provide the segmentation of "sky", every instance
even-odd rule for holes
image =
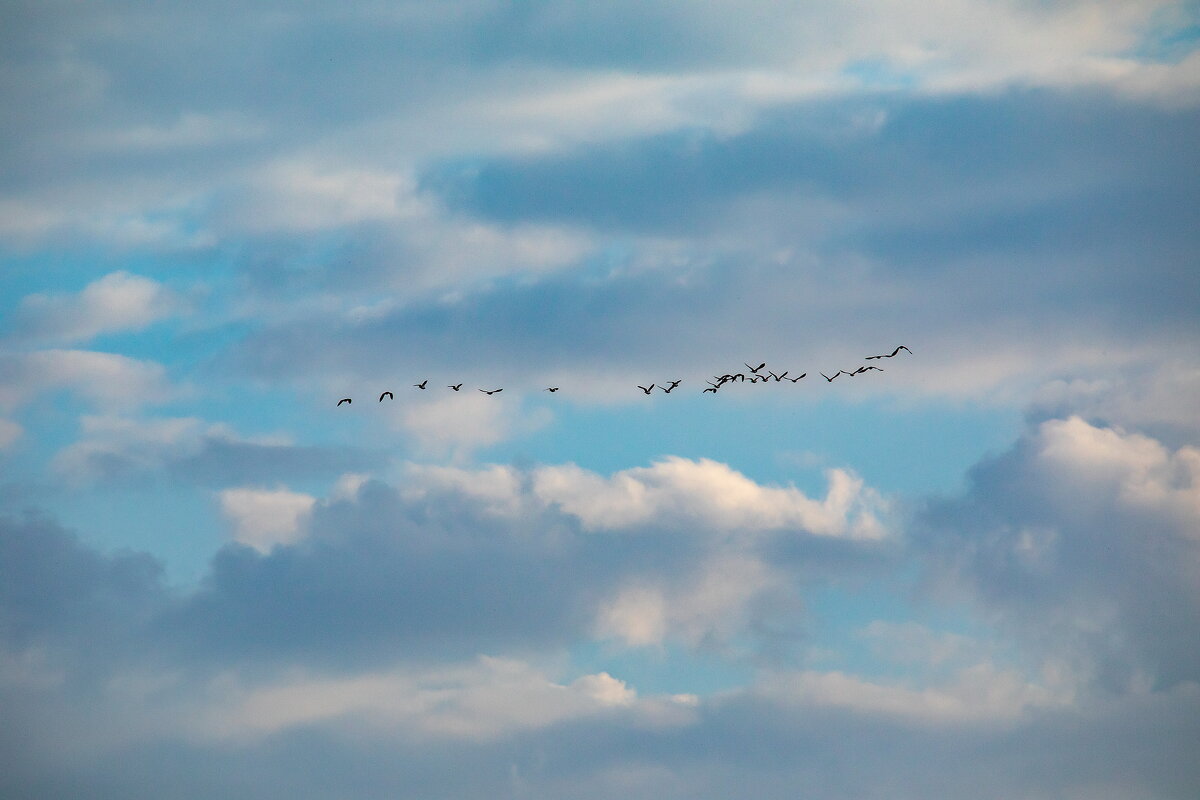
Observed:
[[[521,2],[62,3],[0,2],[0,660],[0,796],[51,798],[708,798],[1190,800],[1200,794],[1200,71],[1200,6],[1193,2],[980,0]],[[705,384],[759,364],[792,380]]]

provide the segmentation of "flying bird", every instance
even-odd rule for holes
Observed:
[[[785,378],[789,371],[785,370],[783,374],[777,375],[772,371],[768,371],[768,373],[776,382],[780,382]]]
[[[381,394],[379,398],[379,402],[383,401],[384,397],[388,397],[390,399],[394,399],[393,393],[389,391],[386,391]]]
[[[670,387],[658,387],[663,389],[664,393],[669,393],[676,387],[681,384],[681,380],[675,380],[670,382]]]
[[[426,389],[426,385],[428,381],[428,379],[425,380],[418,384],[414,384],[414,386],[418,388],[423,390]]]
[[[558,391],[560,387],[549,387],[545,389],[545,390],[553,393]]]
[[[795,383],[807,376],[805,375],[808,373],[802,373],[801,375],[795,378],[789,378],[788,380],[791,382]]]
[[[461,388],[463,384],[461,382],[460,384],[454,385],[448,385],[447,388],[451,388],[453,390],[457,392],[460,391]]]
[[[883,371],[883,369],[878,367],[872,366],[862,366],[854,371],[854,373],[850,373],[852,376],[857,375],[870,370]]]
[[[761,363],[758,367],[752,367],[747,363],[744,362],[745,366],[752,372],[750,373],[756,373],[764,367],[766,366],[766,362]]]
[[[717,388],[716,386],[712,386],[709,388],[704,389],[702,393],[717,393]]]
[[[339,406],[339,407],[344,403],[348,404],[352,404],[352,399],[350,398],[344,398],[338,401],[337,406]]]
[[[502,387],[494,390],[487,390],[480,389],[478,390],[490,396],[496,393],[503,391]]]
[[[639,384],[637,388],[641,389],[646,395],[650,395],[653,388],[655,388],[655,384],[652,383],[649,387],[644,387]]]
[[[894,350],[890,354],[878,355],[866,357],[867,360],[886,358],[891,358],[896,356],[900,350],[904,350],[911,355],[912,351],[905,346],[901,345]]]
[[[831,377],[827,376],[823,373],[819,373],[829,382],[832,382],[835,378],[842,374],[850,375],[853,373],[848,373],[843,370],[840,370]]]

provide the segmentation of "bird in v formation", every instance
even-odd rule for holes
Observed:
[[[777,374],[769,369],[766,376],[758,374],[767,364],[763,362],[754,368],[748,363],[743,363],[750,373],[749,377],[744,373],[728,373],[713,377],[717,382],[705,381],[708,385],[701,393],[715,393],[727,383],[739,382],[758,383],[781,382],[786,380],[795,384],[807,376],[806,372],[794,378],[788,378],[789,370]],[[852,377],[871,371],[885,371],[881,368],[870,364],[859,367],[853,371],[839,370],[831,376],[821,372],[821,376],[830,383],[843,374]],[[668,395],[682,383],[681,379],[667,381],[667,385],[659,385],[652,383],[648,386],[636,385],[646,395],[650,395],[656,386]],[[889,354],[883,354],[865,357],[865,361],[895,357],[902,349],[911,355],[912,351],[904,345],[899,345]],[[477,390],[489,396],[503,392],[503,387],[490,390],[481,388]],[[386,398],[394,400],[394,394],[390,391],[384,391],[379,397],[379,403]],[[460,382],[446,387],[458,393],[464,384]],[[336,405],[352,404],[352,398],[347,397],[339,400]],[[427,388],[428,378],[413,387],[423,390]],[[560,386],[546,387],[544,391],[554,393],[560,391]]]

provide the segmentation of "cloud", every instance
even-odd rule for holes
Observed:
[[[483,396],[475,387],[465,386],[461,392],[431,400],[405,404],[395,415],[399,425],[423,453],[441,456],[449,455],[456,460],[463,460],[477,449],[501,442],[520,434],[526,434],[548,425],[552,418],[551,412],[543,408],[526,411],[522,406],[522,398],[511,391],[506,395]]]
[[[350,469],[370,470],[385,467],[387,459],[382,452],[350,447],[299,445],[277,440],[242,437],[228,426],[191,417],[146,418],[105,415],[84,415],[80,420],[80,438],[57,453],[52,463],[59,474],[79,483],[117,483],[134,479],[156,479],[164,475],[198,485],[222,487],[310,478],[316,476],[335,477]]]
[[[836,707],[860,714],[893,716],[918,724],[954,724],[1002,721],[1010,722],[1039,708],[1068,705],[1074,700],[1070,687],[1046,687],[1028,683],[1018,671],[999,670],[986,662],[961,671],[951,684],[924,689],[880,684],[838,672],[819,673],[810,671],[773,675],[755,688],[769,699],[811,707]]]
[[[1150,437],[1116,428],[1099,427],[1073,417],[1039,423],[1008,453],[977,466],[965,496],[931,504],[924,514],[918,543],[930,555],[934,585],[965,592],[978,602],[983,612],[1038,652],[1067,660],[1097,684],[1113,691],[1145,682],[1166,687],[1200,679],[1200,652],[1185,633],[1200,624],[1200,538],[1200,453],[1191,445],[1172,450]]]
[[[587,398],[626,398],[630,373],[677,369],[690,385],[759,351],[769,362],[810,373],[855,364],[878,348],[905,342],[918,357],[887,363],[887,373],[835,387],[852,395],[988,402],[1021,409],[1046,382],[1121,378],[1136,388],[1143,372],[1188,366],[1164,355],[1198,338],[1192,310],[1200,301],[1200,284],[1191,268],[1200,168],[1191,146],[1197,110],[1149,108],[1101,94],[1011,91],[995,95],[917,96],[905,93],[828,97],[780,106],[732,134],[693,128],[549,151],[429,162],[415,171],[419,197],[454,218],[506,230],[529,226],[583,231],[593,245],[586,257],[551,270],[521,272],[527,281],[470,281],[436,301],[363,304],[372,313],[321,312],[264,326],[248,336],[228,359],[244,373],[307,381],[393,370],[422,374],[430,364],[454,364],[462,376],[532,391],[548,385],[583,386]],[[1152,140],[1158,145],[1129,153],[1126,142]],[[313,354],[302,362],[278,357],[298,349]],[[1022,308],[1019,324],[1005,309]]]
[[[424,669],[405,669],[330,679],[300,678],[273,685],[245,688],[227,684],[215,688],[223,695],[198,714],[192,730],[205,738],[234,739],[272,735],[290,728],[316,724],[361,725],[379,732],[395,731],[401,738],[426,737],[477,740],[493,739],[524,730],[546,728],[566,720],[585,718],[632,708],[637,713],[638,693],[606,673],[584,675],[565,685],[550,680],[531,665],[515,660],[483,656],[471,663]]]
[[[303,530],[317,500],[312,496],[283,489],[268,490],[239,488],[221,491],[218,496],[222,512],[234,525],[234,540],[264,553],[269,552],[274,545],[293,544],[303,536]]]
[[[17,337],[57,343],[87,342],[101,334],[130,330],[139,330],[180,311],[182,306],[179,298],[156,281],[119,270],[89,283],[78,295],[33,294],[24,298],[18,311],[17,324]]]
[[[580,519],[586,528],[617,529],[673,519],[723,530],[747,530],[798,529],[814,535],[878,539],[886,533],[876,513],[884,509],[883,499],[864,487],[863,480],[838,468],[827,472],[830,487],[824,501],[812,500],[795,488],[763,487],[723,464],[708,459],[690,460],[671,456],[647,468],[636,468],[619,472],[606,479],[575,466],[543,467],[533,473],[533,493],[545,503],[554,504]]]
[[[0,355],[0,408],[12,409],[25,405],[45,393],[57,390],[68,390],[106,409],[116,409],[136,407],[165,400],[170,394],[164,368],[155,362],[139,360],[116,354],[91,351],[54,349],[22,354]]]
[[[1093,680],[1105,658],[1137,662],[1185,644],[1195,524],[1193,454],[1141,435],[1067,419],[1040,423],[1010,452],[981,466],[965,493],[924,510],[901,572],[924,562],[958,591],[968,591],[996,626],[1000,641],[980,640],[905,624],[872,623],[863,634],[895,663],[918,665],[907,678],[771,666],[737,688],[703,695],[646,694],[618,668],[564,668],[560,648],[596,637],[641,646],[677,643],[736,659],[742,654],[713,645],[759,635],[766,621],[798,616],[796,583],[829,580],[819,561],[776,560],[764,539],[792,537],[791,529],[731,530],[680,510],[680,494],[614,536],[537,493],[536,470],[412,466],[395,487],[350,477],[327,499],[301,502],[288,491],[229,493],[259,511],[282,498],[283,517],[307,506],[304,538],[268,549],[225,548],[200,586],[168,592],[153,558],[99,553],[44,519],[0,520],[0,695],[24,735],[0,738],[3,752],[22,756],[0,785],[45,796],[70,783],[116,787],[175,785],[183,796],[202,796],[225,781],[258,787],[265,773],[289,797],[319,796],[315,772],[293,786],[294,770],[352,771],[360,787],[427,786],[462,797],[492,797],[518,788],[535,795],[603,797],[618,785],[638,796],[726,797],[737,787],[763,797],[789,797],[800,782],[833,798],[877,791],[900,797],[986,797],[1071,795],[1187,797],[1197,778],[1184,743],[1194,741],[1199,700],[1194,673],[1175,671],[1182,680],[1116,684]],[[1107,596],[1103,631],[1126,648],[1079,650],[1078,628]],[[691,483],[654,465],[596,480],[637,479],[650,490]],[[995,654],[1010,644],[1033,651],[1033,670],[1000,662]],[[1016,531],[1028,517],[1055,534],[1042,540]],[[850,547],[867,545],[837,536],[808,535]],[[1177,559],[1164,544],[1177,538],[1186,545]]]
[[[765,608],[787,607],[790,587],[787,574],[758,558],[738,553],[717,553],[686,574],[675,576],[643,575],[627,580],[626,584],[601,604],[595,617],[594,632],[598,638],[619,640],[628,647],[662,646],[669,642],[682,642],[693,648],[726,649],[771,614]]]

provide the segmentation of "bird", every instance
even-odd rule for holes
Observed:
[[[777,382],[781,382],[789,372],[786,369],[781,375],[777,375],[772,371],[768,371],[768,374]]]
[[[669,393],[676,387],[681,384],[681,380],[672,380],[669,387],[658,387],[663,389],[664,393]]]
[[[415,387],[423,390],[426,389],[426,385],[428,381],[428,379],[425,380],[418,384],[414,384]]]
[[[639,384],[637,388],[641,389],[646,395],[650,395],[653,388],[655,388],[655,384],[652,383],[649,387],[644,387]]]
[[[835,378],[842,374],[847,374],[849,375],[852,373],[847,373],[843,370],[840,370],[831,377],[825,375],[822,371],[821,375],[829,382],[832,382]]]
[[[872,366],[862,366],[854,371],[851,375],[857,375],[870,370],[883,371],[883,369],[878,367]]]
[[[906,346],[900,345],[890,354],[878,355],[866,357],[867,360],[895,357],[902,348],[911,355],[912,351],[908,348]]]
[[[478,390],[490,396],[496,393],[503,391],[502,387],[494,390],[487,390],[480,389]]]
[[[386,391],[381,394],[379,398],[379,402],[382,402],[385,396],[390,399],[394,399],[393,393],[389,391]]]
[[[795,378],[789,378],[788,380],[791,382],[795,383],[807,376],[805,375],[808,373],[802,373],[801,375]]]
[[[704,389],[702,393],[717,393],[717,388],[715,387],[712,387]]]
[[[337,406],[339,406],[339,407],[344,403],[348,404],[352,404],[352,399],[350,398],[344,398],[338,401]]]
[[[461,382],[460,384],[454,385],[448,385],[447,388],[451,388],[453,390],[457,392],[460,391],[461,388],[463,384]]]
[[[553,393],[558,391],[560,387],[547,387],[545,390]]]
[[[747,363],[744,362],[745,366],[753,373],[756,373],[764,367],[766,366],[766,362],[761,363],[758,367],[752,367]]]

